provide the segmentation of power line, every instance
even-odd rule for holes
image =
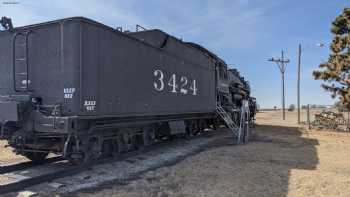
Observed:
[[[281,58],[276,59],[272,58],[267,61],[275,62],[277,65],[281,73],[282,91],[282,106],[283,116],[283,120],[285,120],[285,88],[284,81],[286,68],[286,64],[289,63],[289,59],[284,59],[284,52],[282,49],[282,54]]]

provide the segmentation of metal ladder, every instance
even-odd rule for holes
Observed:
[[[222,118],[230,130],[232,131],[233,135],[237,137],[237,143],[240,143],[241,136],[241,132],[242,132],[240,128],[232,119],[229,115],[223,108],[220,104],[217,104],[216,107],[216,111],[218,115]]]
[[[22,33],[16,33],[13,38],[13,74],[14,86],[14,90],[18,92],[23,91],[28,91],[30,82],[28,72],[28,37],[31,32],[29,31],[30,32]],[[18,38],[22,38],[21,44],[17,42]]]

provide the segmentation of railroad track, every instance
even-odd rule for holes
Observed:
[[[66,176],[70,176],[81,172],[87,170],[91,167],[98,164],[102,164],[110,162],[120,161],[136,155],[141,153],[140,151],[137,151],[133,152],[127,153],[118,158],[109,158],[98,160],[83,164],[75,166],[68,166],[64,169],[63,170],[59,170],[41,175],[29,178],[4,185],[0,185],[0,194],[5,194],[7,193],[20,191],[31,186],[37,185],[45,182],[49,182],[55,179],[61,178]]]
[[[170,142],[168,141],[161,141],[154,144],[148,147],[145,147],[142,149],[118,155],[117,159],[116,157],[105,158],[75,166],[69,165],[60,170],[55,170],[55,169],[51,172],[40,175],[33,177],[25,178],[25,179],[3,185],[0,185],[0,195],[8,193],[21,191],[28,187],[51,181],[55,179],[62,178],[67,176],[71,176],[87,170],[96,165],[126,160],[129,158],[133,157],[164,147],[177,144],[188,140],[184,139],[178,139]],[[16,164],[20,167],[15,166],[11,167],[9,165],[8,169],[12,170],[11,168],[15,169],[15,168],[19,169],[24,170],[26,165],[28,166],[33,165],[29,163],[31,162],[26,162],[22,164]],[[217,131],[209,132],[192,138],[200,138],[213,137]],[[59,158],[56,158],[58,162]]]
[[[24,162],[12,164],[0,166],[0,174],[10,173],[13,172],[27,169],[33,167],[50,163],[52,163],[64,160],[64,158],[60,156],[58,156],[54,157],[48,158],[42,162],[38,163],[31,161]]]

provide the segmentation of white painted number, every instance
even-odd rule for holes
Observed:
[[[64,88],[64,98],[67,99],[72,99],[75,92],[75,88]]]
[[[85,101],[84,103],[84,107],[85,106],[87,111],[90,112],[91,112],[95,111],[96,105],[96,101]]]
[[[188,81],[187,77],[183,76],[182,75],[180,82],[181,80],[182,85],[180,91],[181,93],[186,94],[188,93],[188,90],[186,88]]]
[[[197,95],[196,81],[195,79],[194,79],[190,87],[190,91],[191,89],[193,91],[193,95]]]
[[[192,90],[192,95],[196,95],[198,94],[198,90],[196,84],[196,79],[193,79],[191,84],[189,88],[188,85],[188,79],[186,76],[182,76],[180,79],[181,86],[180,90],[180,94],[181,93],[186,95],[189,94],[189,90]],[[154,72],[154,76],[157,77],[156,81],[153,83],[155,90],[160,91],[164,91],[165,86],[164,81],[164,77],[165,77],[164,73],[160,70],[155,70]],[[177,80],[176,74],[172,74],[170,78],[169,77],[168,85],[170,88],[170,92],[175,93],[177,93],[178,91],[179,86],[177,83],[176,78]]]
[[[168,84],[171,88],[172,86],[172,91],[170,92],[175,93],[178,91],[176,90],[178,86],[176,83],[176,76],[174,73],[169,80]]]
[[[155,70],[154,72],[154,76],[158,77],[158,82],[160,83],[154,82],[154,88],[158,91],[163,91],[164,87],[164,83],[163,78],[164,80],[164,75],[162,71],[160,70]]]

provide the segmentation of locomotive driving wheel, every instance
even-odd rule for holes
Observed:
[[[143,129],[143,137],[142,135],[143,140],[143,144],[144,146],[148,146],[154,143],[156,138],[155,131],[153,127],[148,127]]]
[[[198,125],[199,129],[200,132],[204,132],[205,130],[205,128],[206,130],[208,126],[205,120],[203,119],[202,119],[198,121]]]
[[[198,130],[199,128],[197,122],[198,121],[192,120],[191,121],[187,121],[186,124],[186,134],[185,132],[186,139],[190,139],[194,136],[199,132]]]

